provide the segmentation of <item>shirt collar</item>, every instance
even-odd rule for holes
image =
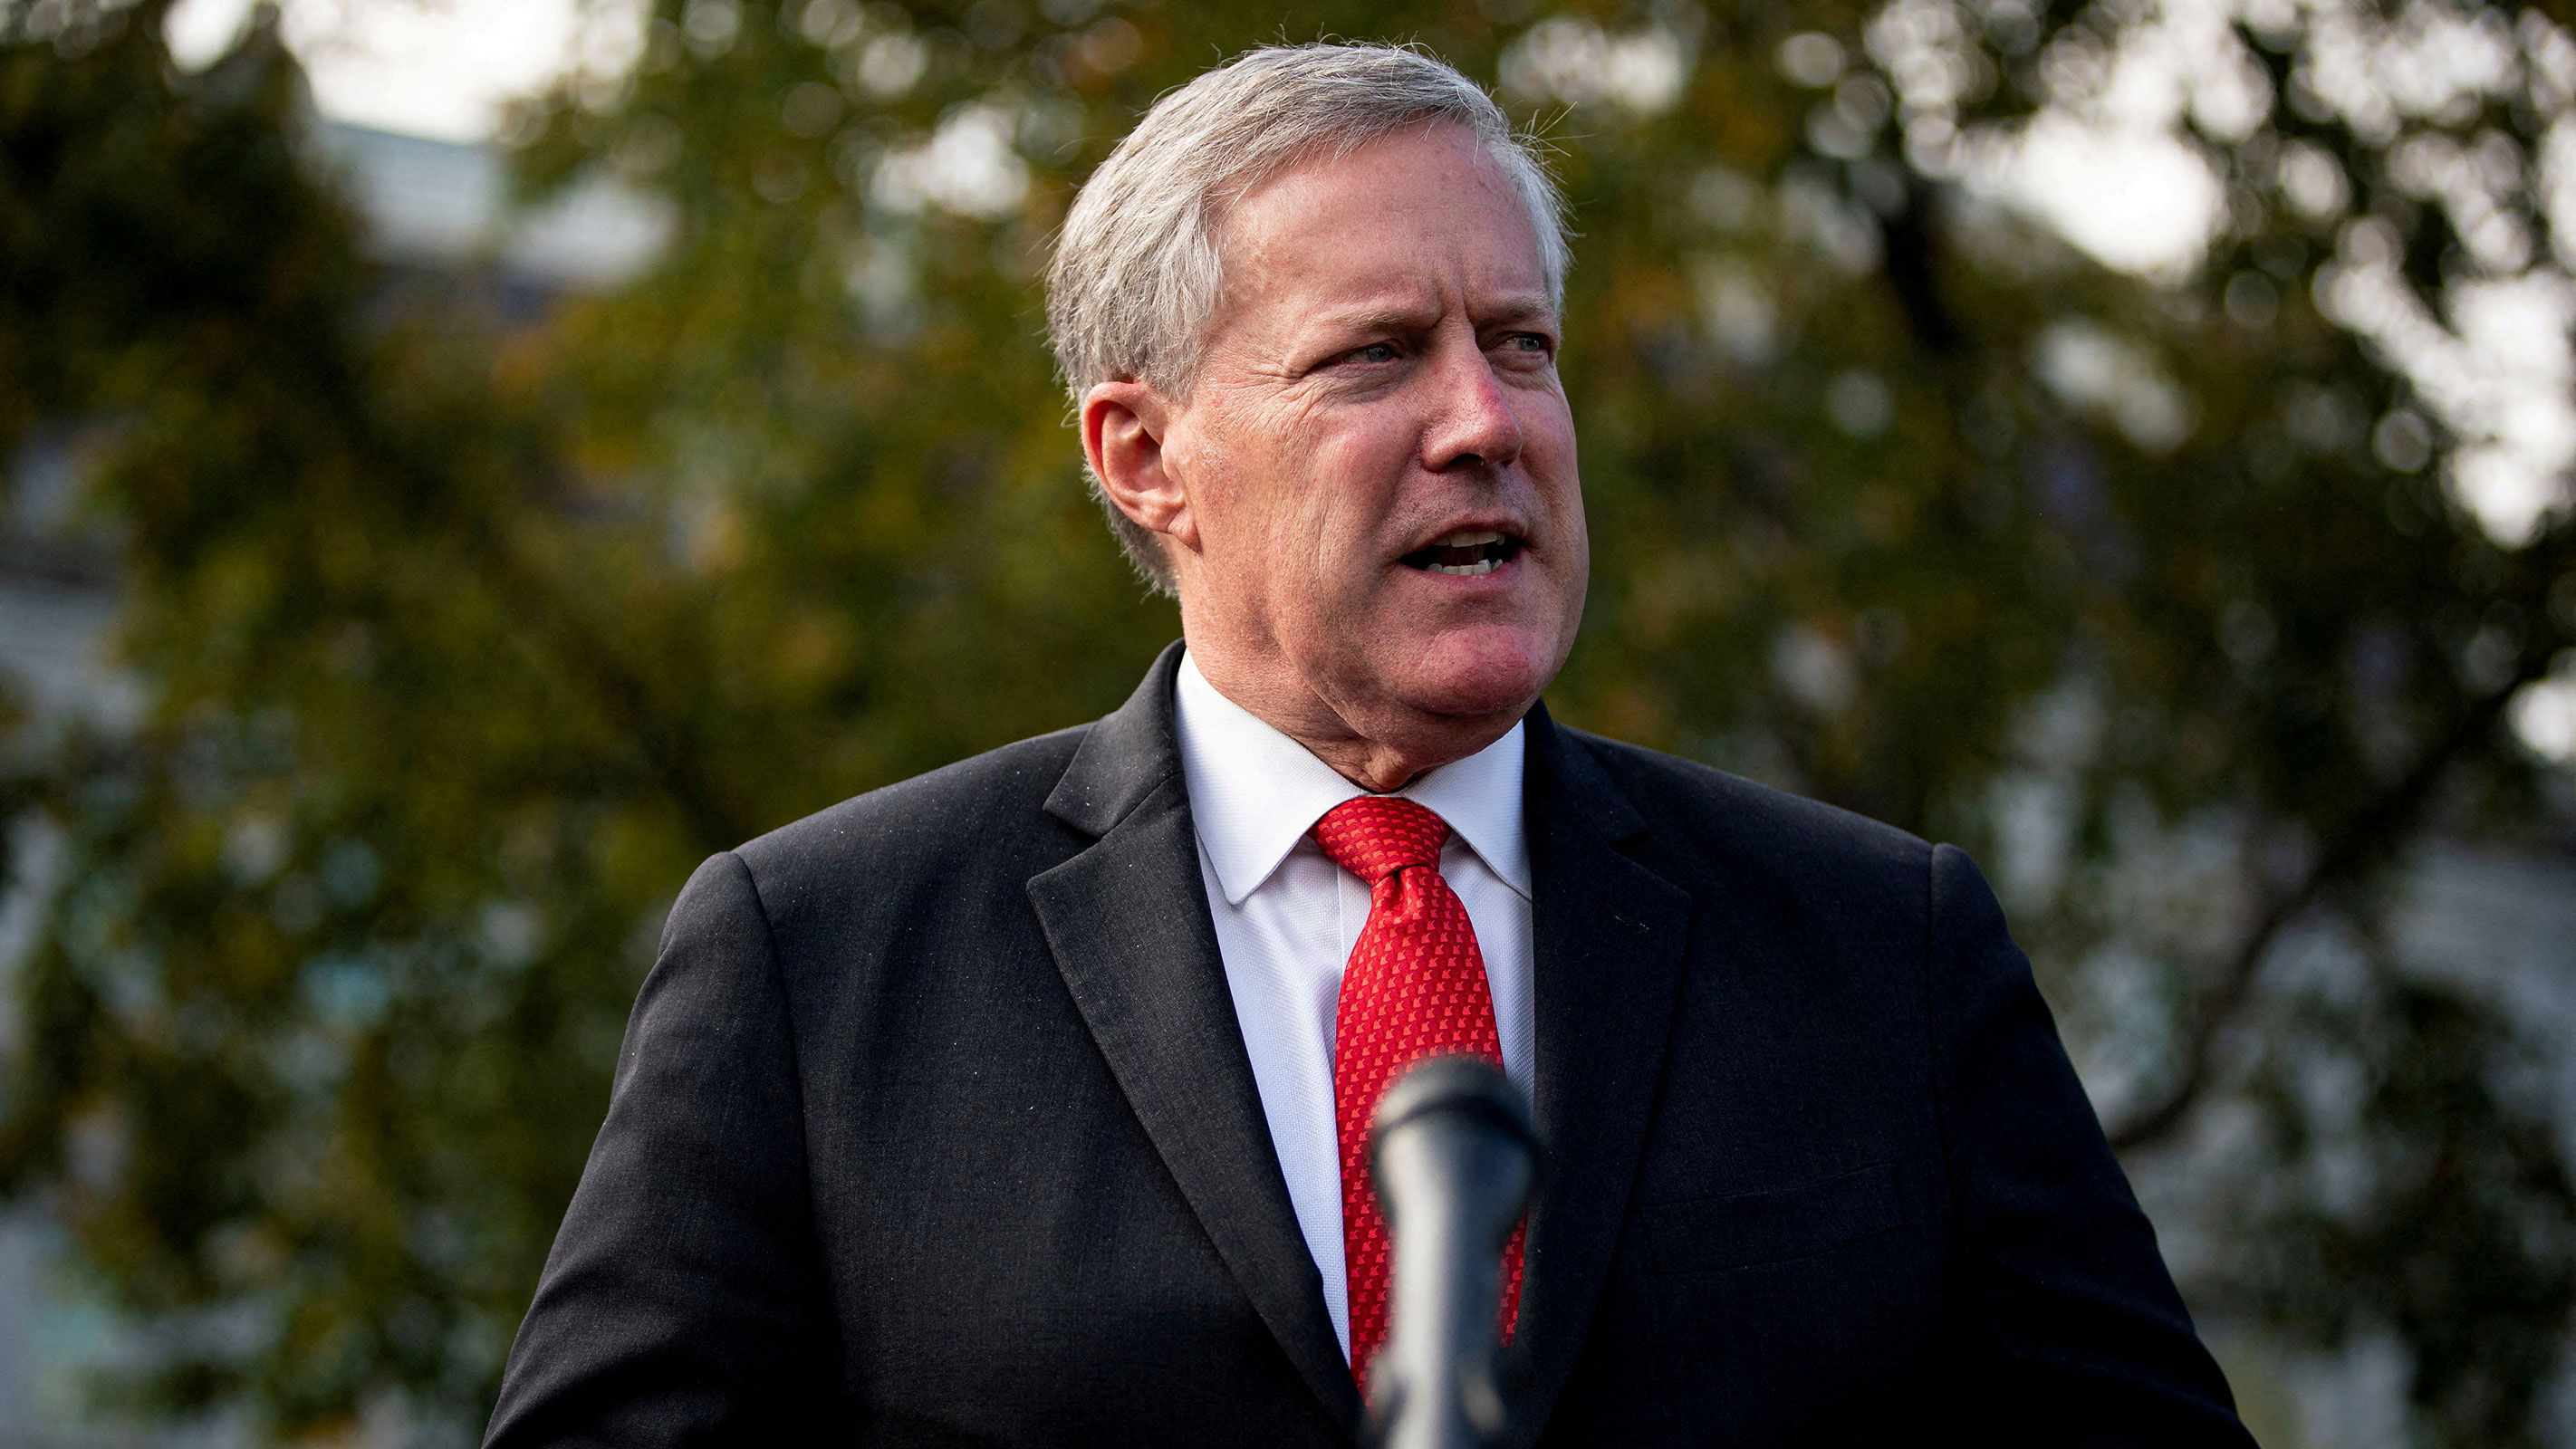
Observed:
[[[1197,832],[1229,905],[1238,905],[1263,884],[1318,819],[1337,804],[1366,793],[1289,737],[1217,692],[1186,654],[1175,681],[1176,723],[1190,806]],[[1507,734],[1476,754],[1428,772],[1398,792],[1435,811],[1500,880],[1526,899],[1531,892],[1523,819],[1524,725],[1516,723]]]

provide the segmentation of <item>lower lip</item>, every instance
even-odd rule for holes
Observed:
[[[1398,571],[1422,579],[1434,585],[1477,592],[1497,592],[1507,589],[1517,578],[1526,549],[1524,546],[1486,573],[1470,575],[1451,574],[1397,564]]]

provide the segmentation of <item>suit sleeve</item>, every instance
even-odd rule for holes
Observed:
[[[671,909],[659,958],[637,998],[618,1061],[611,1104],[510,1355],[486,1449],[613,1445],[626,1449],[705,1442],[795,1442],[826,1403],[835,1348],[813,1233],[794,1042],[768,924],[744,862],[729,852],[703,863]]]
[[[1961,1414],[1999,1429],[1987,1442],[2017,1445],[2253,1448],[2222,1375],[2198,1339],[2143,1215],[2067,1059],[2048,1008],[1984,878],[1966,854],[1944,845],[1931,864],[1929,991],[1942,1132],[1959,1246],[1956,1310],[1968,1320],[1954,1348],[1965,1359],[1955,1385]]]

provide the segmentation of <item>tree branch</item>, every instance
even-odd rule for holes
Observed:
[[[2115,1151],[2126,1152],[2154,1144],[2180,1126],[2210,1087],[2215,1043],[2248,997],[2260,967],[2279,934],[2331,887],[2360,875],[2394,849],[2401,833],[2415,820],[2452,764],[2497,728],[2510,701],[2522,687],[2548,673],[2551,651],[2544,647],[2526,648],[2511,681],[2473,702],[2407,773],[2344,820],[2297,885],[2273,900],[2232,954],[2216,986],[2204,999],[2187,1039],[2184,1069],[2163,1100],[2118,1124],[2107,1134]]]
[[[1884,251],[1884,275],[1901,306],[1915,341],[1931,358],[1945,359],[1961,351],[1968,338],[1943,296],[1939,275],[1941,239],[1936,211],[1939,194],[1932,185],[1907,172],[1903,204],[1881,222]]]

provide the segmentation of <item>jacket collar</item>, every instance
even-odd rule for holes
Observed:
[[[1162,785],[1179,776],[1180,762],[1173,702],[1175,681],[1185,649],[1176,641],[1162,651],[1128,701],[1090,727],[1044,807],[1049,815],[1096,839],[1103,838]]]
[[[1044,807],[1051,816],[1095,839],[1081,854],[1031,879],[1028,891],[1067,987],[1135,1115],[1230,1272],[1333,1421],[1356,1437],[1363,1413],[1273,1149],[1224,973],[1204,888],[1177,744],[1172,689],[1182,650],[1176,643],[1163,653],[1129,702],[1090,729]]]
[[[1640,862],[1653,843],[1649,823],[1608,774],[1582,736],[1556,728],[1542,704],[1527,716],[1529,775],[1526,803],[1534,885],[1535,1125],[1547,1161],[1526,1237],[1522,1307],[1516,1336],[1512,1422],[1522,1443],[1536,1439],[1581,1349],[1625,1221],[1683,979],[1692,914],[1691,896]]]

